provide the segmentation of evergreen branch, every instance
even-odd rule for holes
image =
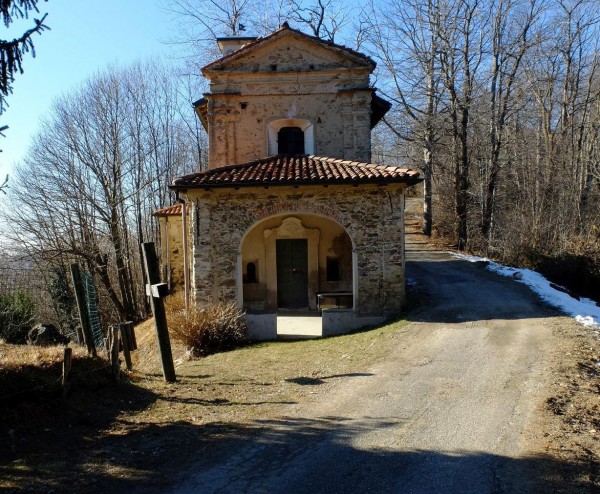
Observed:
[[[44,24],[47,14],[40,19],[34,19],[35,26],[25,32],[18,38],[11,40],[13,41],[0,40],[0,111],[4,109],[5,97],[12,92],[11,85],[14,79],[14,72],[23,73],[22,64],[22,56],[30,50],[35,58],[35,52],[33,42],[31,38],[35,33],[39,33],[50,28]]]

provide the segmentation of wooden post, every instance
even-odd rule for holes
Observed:
[[[127,370],[132,371],[132,362],[131,358],[130,351],[131,346],[129,337],[127,323],[120,323],[118,326],[119,328],[123,351],[124,356]]]
[[[79,315],[84,341],[88,351],[88,354],[94,357],[97,355],[88,314],[87,304],[85,296],[85,292],[81,278],[80,270],[78,265],[75,263],[71,265],[71,272]]]
[[[62,371],[62,395],[64,399],[67,396],[70,384],[70,377],[72,362],[72,349],[69,347],[64,347],[64,355]]]
[[[115,381],[118,382],[120,378],[119,346],[119,332],[117,326],[112,326],[109,328],[110,336],[110,358],[112,375]]]
[[[111,346],[112,342],[110,326],[109,329],[107,333],[107,336],[103,338],[104,342],[104,348],[106,352],[106,357],[109,362],[111,359]]]
[[[130,321],[126,323],[127,327],[128,334],[130,346],[130,350],[133,351],[138,349],[135,333],[134,323]]]
[[[160,271],[154,244],[153,242],[142,243],[142,247],[144,258],[144,263],[148,282],[147,289],[147,294],[150,298],[150,302],[155,323],[158,344],[162,365],[164,378],[166,382],[175,382],[176,380],[165,310],[162,297],[166,295],[165,290],[166,284],[160,284]]]

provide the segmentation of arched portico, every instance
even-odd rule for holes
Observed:
[[[242,239],[238,256],[238,304],[249,312],[294,310],[317,311],[321,302],[323,306],[338,305],[352,310],[356,297],[356,274],[352,239],[343,227],[331,218],[302,212],[291,212],[267,217],[250,227]],[[343,296],[319,297],[322,293],[347,294]]]

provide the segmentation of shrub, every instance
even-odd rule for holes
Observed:
[[[77,328],[79,321],[75,296],[68,281],[68,277],[66,271],[59,267],[55,267],[51,272],[48,289],[56,310],[58,318],[58,322],[63,332],[75,340],[77,339]]]
[[[589,255],[575,255],[566,253],[561,255],[544,257],[537,266],[537,270],[549,280],[564,286],[577,293],[582,296],[588,297],[596,301],[600,302],[600,262]]]
[[[0,338],[7,343],[22,344],[26,343],[27,336],[34,323],[34,318],[35,304],[32,298],[23,291],[18,291],[11,295],[5,295],[0,297]]]
[[[167,317],[169,325],[169,330],[172,337],[186,345],[191,355],[195,357],[203,356],[240,347],[247,342],[247,326],[241,311],[236,307],[235,303],[218,303],[204,309],[198,309],[192,305],[188,311],[185,310],[182,296],[169,297],[167,303]]]

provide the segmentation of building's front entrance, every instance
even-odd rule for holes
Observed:
[[[320,315],[319,309],[335,307],[339,308],[340,304],[331,305],[340,296],[354,293],[352,241],[341,225],[326,217],[302,213],[286,213],[271,216],[259,222],[250,229],[242,242],[239,263],[240,300],[247,312],[262,313],[282,311],[291,317],[291,312],[296,313],[310,311]],[[335,298],[325,300],[321,297],[325,293]],[[350,296],[341,301],[349,300],[350,307],[354,298]]]
[[[308,308],[308,243],[307,239],[276,239],[277,290],[277,300],[278,308],[285,309],[295,309]]]

